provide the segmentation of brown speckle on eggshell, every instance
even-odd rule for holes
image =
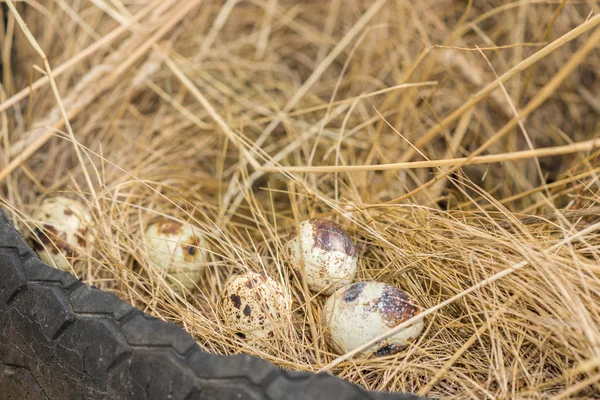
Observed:
[[[408,319],[407,316],[412,317],[420,312],[415,300],[410,297],[407,293],[391,285],[387,285],[384,289],[379,301],[378,308],[383,320],[385,321],[386,325],[392,328],[398,325]]]
[[[356,256],[357,254],[356,247],[350,238],[340,225],[332,221],[318,218],[313,218],[308,221],[313,227],[313,232],[314,246],[318,247],[326,251],[338,251],[343,252],[349,256]]]
[[[347,287],[345,291],[344,290],[343,298],[346,303],[351,302],[355,300],[362,292],[366,284],[366,282],[358,282]]]
[[[181,235],[183,232],[183,225],[181,222],[164,219],[158,219],[153,223],[157,224],[157,233],[164,235]]]
[[[232,294],[230,297],[233,303],[234,307],[235,307],[238,309],[240,309],[241,305],[241,300],[240,296],[236,294]]]

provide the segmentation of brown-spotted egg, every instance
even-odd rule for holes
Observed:
[[[145,233],[145,241],[149,260],[155,266],[166,273],[167,279],[173,283],[179,283],[189,289],[193,288],[200,277],[206,265],[207,258],[206,253],[206,243],[203,236],[198,229],[189,224],[164,218],[160,218],[150,224]]]
[[[420,313],[420,307],[414,298],[398,288],[385,283],[368,281],[355,283],[342,288],[335,292],[325,303],[321,317],[326,340],[334,350],[340,354],[353,350],[386,332]],[[420,319],[392,336],[378,343],[363,353],[384,356],[398,352],[419,336],[424,328],[424,320]]]
[[[45,199],[32,215],[36,227],[33,233],[32,241],[33,248],[45,263],[63,270],[69,270],[72,263],[89,253],[92,240],[89,231],[91,220],[89,211],[79,202],[60,196]]]
[[[352,282],[356,276],[358,265],[358,252],[356,246],[341,226],[334,222],[324,219],[314,218],[303,222],[293,230],[286,247],[291,260],[292,267],[297,271],[301,271],[303,264],[308,287],[311,291],[331,294],[337,289]]]
[[[274,330],[282,327],[286,317],[291,311],[291,298],[280,284],[265,274],[251,271],[234,274],[225,284],[219,299],[219,313],[222,320],[227,326],[236,331],[237,335],[242,338],[266,340],[274,336]]]

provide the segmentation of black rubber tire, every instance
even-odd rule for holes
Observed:
[[[82,399],[286,399],[392,399],[415,400],[415,395],[368,392],[357,386],[327,374],[317,374],[285,371],[263,360],[247,355],[219,356],[204,352],[187,332],[173,324],[149,316],[112,295],[85,284],[68,273],[49,267],[40,260],[13,227],[4,213],[0,209],[0,400],[49,399],[55,400]]]

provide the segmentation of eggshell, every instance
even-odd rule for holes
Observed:
[[[343,354],[364,344],[420,313],[420,307],[414,298],[396,287],[384,283],[368,281],[355,283],[342,288],[329,297],[325,304],[322,312],[321,321],[324,327],[326,340],[339,354]],[[369,349],[365,353],[377,356],[383,356],[395,353],[404,348],[421,334],[424,328],[424,321],[421,319],[392,336],[378,343]]]
[[[229,327],[235,330],[239,337],[251,339],[267,339],[273,337],[276,327],[282,328],[282,323],[291,310],[291,299],[282,286],[265,274],[251,271],[235,274],[225,283],[224,288],[219,300],[219,311],[222,321]]]
[[[45,263],[63,270],[69,270],[72,263],[88,254],[90,250],[92,239],[89,233],[91,218],[88,210],[79,202],[60,196],[45,199],[32,215],[33,220],[37,226],[33,232],[32,243],[34,249]]]
[[[354,280],[358,267],[358,252],[353,242],[340,225],[325,219],[314,218],[301,223],[298,228],[293,230],[286,247],[290,258],[292,267],[297,271],[301,271],[303,264],[307,283],[310,290],[327,294],[331,294],[337,289],[350,283]]]
[[[151,223],[145,233],[145,239],[149,261],[155,266],[165,272],[168,280],[174,283],[180,283],[185,287],[189,289],[193,288],[203,272],[207,261],[206,248],[206,242],[199,230],[186,223],[161,218]]]

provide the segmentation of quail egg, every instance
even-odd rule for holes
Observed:
[[[420,313],[421,309],[416,300],[408,294],[396,287],[385,283],[368,281],[355,283],[341,288],[328,298],[324,306],[321,317],[326,340],[335,351],[341,354],[351,351],[377,337],[416,315]],[[378,343],[364,352],[376,356],[383,356],[395,353],[401,350],[420,335],[425,327],[422,319],[403,329],[394,335]]]
[[[301,271],[303,264],[307,284],[310,290],[326,294],[331,294],[337,289],[352,282],[356,276],[358,265],[358,252],[356,246],[341,226],[334,222],[325,219],[315,218],[300,223],[299,227],[293,229],[286,246],[293,268],[297,271]]]
[[[145,233],[145,239],[149,261],[155,266],[166,273],[167,279],[171,282],[180,284],[189,289],[193,288],[203,272],[207,260],[206,249],[206,243],[202,234],[195,228],[188,224],[164,218],[160,218],[149,225]]]
[[[87,253],[88,254],[92,239],[89,233],[91,218],[87,209],[79,202],[60,196],[45,199],[32,215],[33,219],[37,226],[34,230],[32,240],[33,248],[45,263],[63,270],[69,270],[72,263]]]
[[[219,311],[222,321],[229,327],[235,330],[237,335],[244,339],[252,339],[267,340],[274,336],[274,331],[291,311],[291,299],[282,286],[264,273],[249,271],[235,274],[225,283],[224,288],[219,300]]]

